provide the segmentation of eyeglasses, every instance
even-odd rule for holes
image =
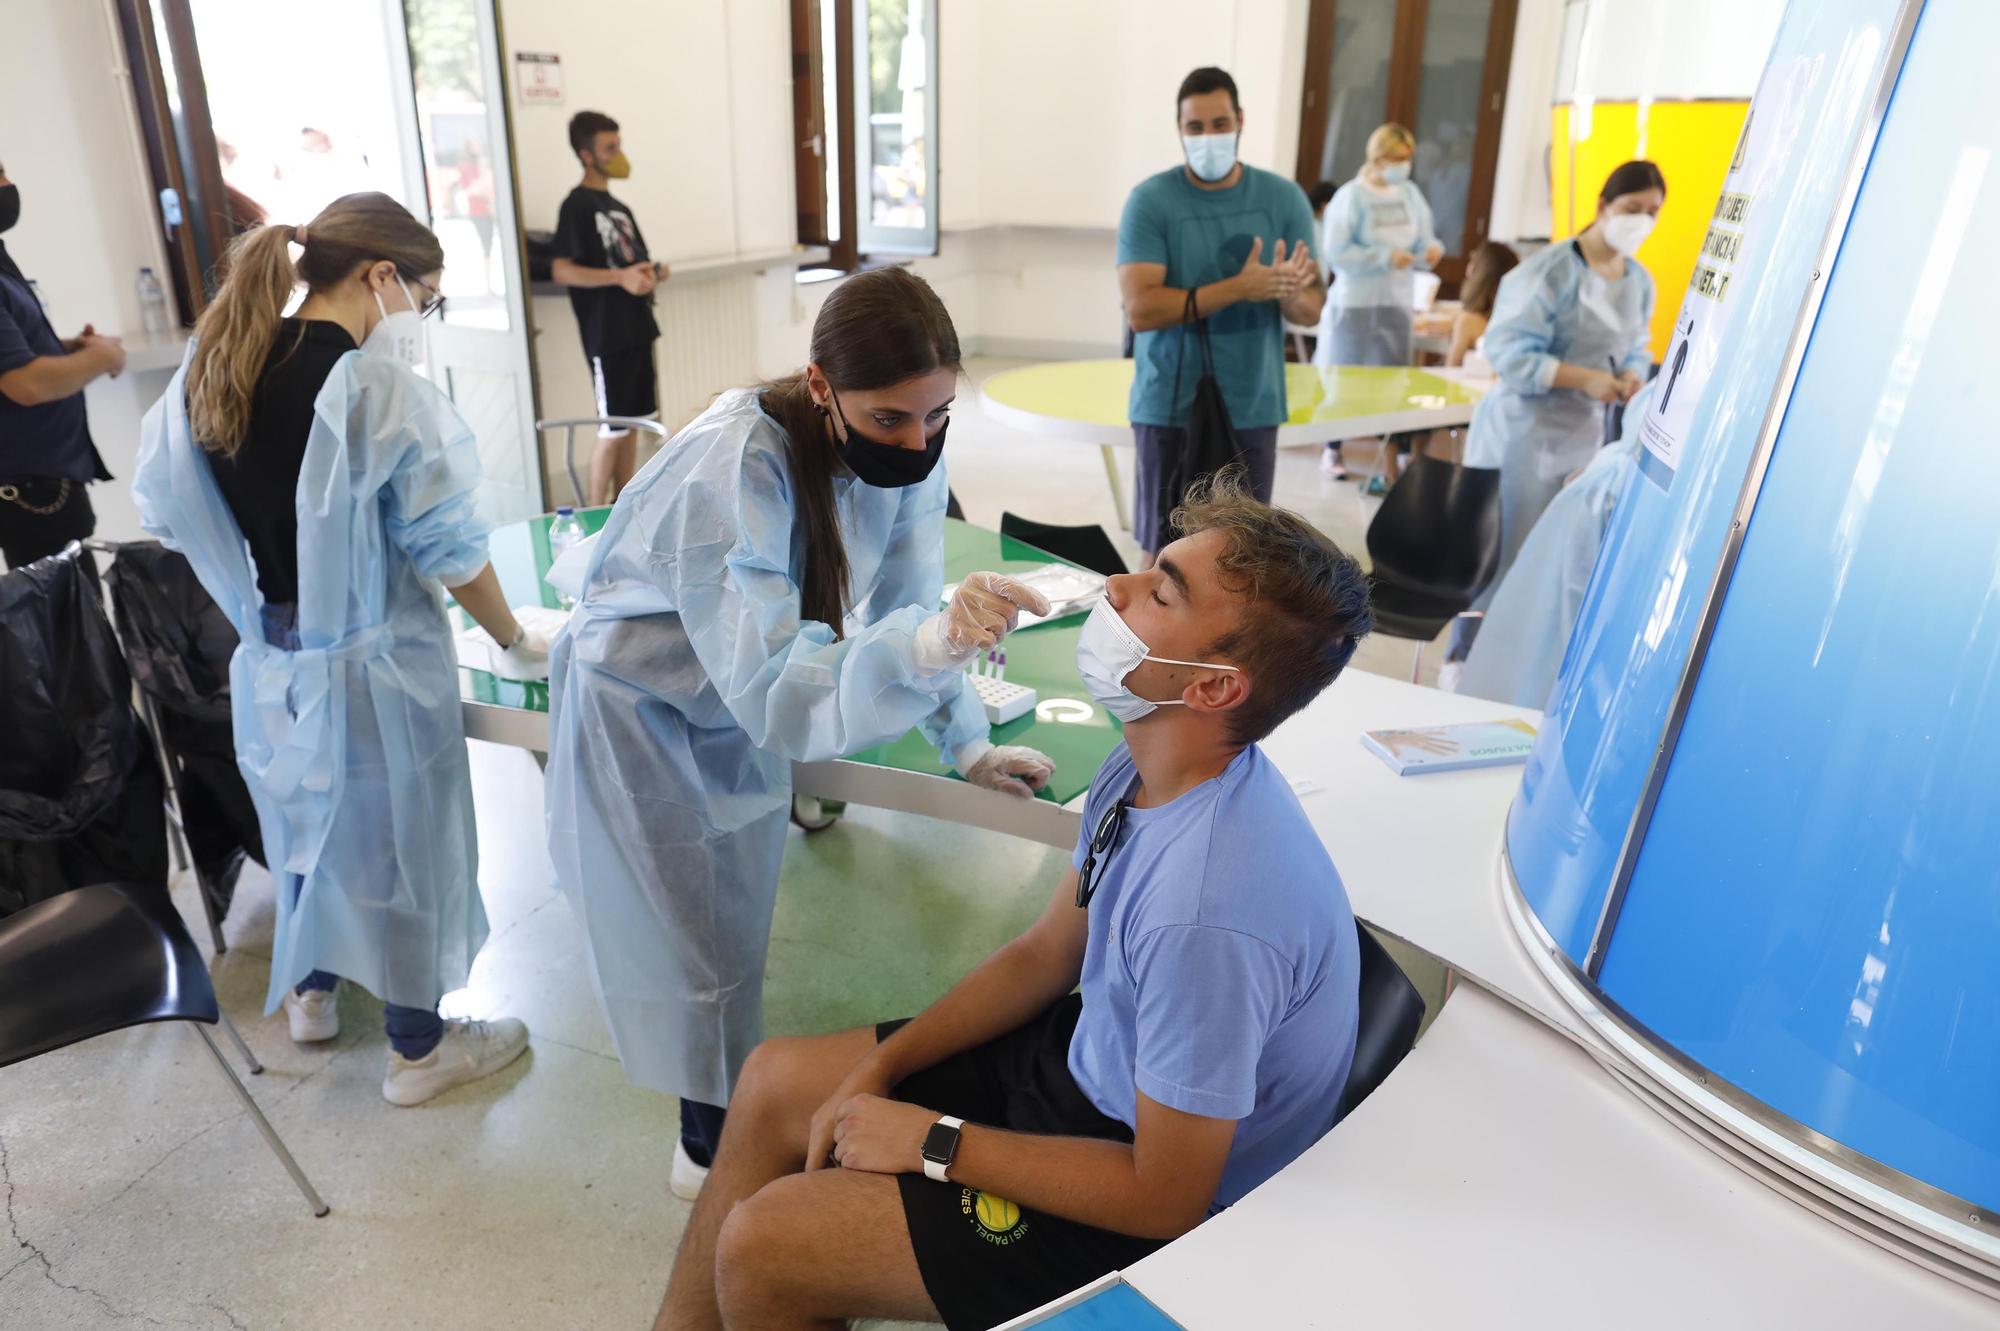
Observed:
[[[1122,828],[1128,805],[1121,799],[1103,815],[1091,840],[1084,860],[1079,870],[1076,907],[1085,910],[1096,891]]]
[[[446,299],[442,292],[418,279],[412,279],[421,290],[428,293],[428,297],[418,308],[419,318],[427,318],[434,313],[441,311],[445,305]]]

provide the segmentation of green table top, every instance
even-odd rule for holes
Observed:
[[[1315,423],[1472,407],[1481,399],[1480,391],[1427,371],[1408,367],[1316,366],[1289,362],[1286,366],[1288,426],[1305,427]],[[1127,410],[1135,363],[1127,358],[1038,364],[995,374],[981,388],[987,402],[1033,417],[1099,427],[1129,428]]]
[[[1008,680],[1034,688],[1039,696],[1034,712],[991,730],[995,744],[1026,744],[1047,754],[1056,762],[1057,773],[1041,797],[1065,804],[1083,792],[1121,735],[1116,721],[1090,701],[1074,666],[1074,651],[1083,616],[1078,615],[1017,631],[1007,639]],[[559,605],[556,593],[544,581],[551,562],[547,534],[552,518],[547,515],[496,528],[490,540],[491,561],[510,604]],[[952,582],[975,570],[1020,571],[1057,561],[1036,548],[964,522],[947,519],[945,531],[945,580]],[[548,685],[502,680],[486,672],[460,667],[461,698],[468,702],[547,713]],[[853,760],[912,772],[951,775],[927,740],[915,730],[896,742],[851,755]],[[587,532],[599,531],[611,512],[608,508],[578,511]],[[454,607],[455,625],[469,627],[470,619]]]

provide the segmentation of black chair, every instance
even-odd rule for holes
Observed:
[[[1356,1046],[1349,1077],[1338,1104],[1336,1124],[1379,1086],[1413,1047],[1425,1012],[1422,997],[1392,957],[1367,927],[1356,923],[1360,956],[1359,1021]]]
[[[1061,526],[1037,522],[1003,511],[1000,527],[1003,537],[1015,539],[1071,563],[1109,577],[1128,573],[1128,568],[1108,535],[1100,525]]]
[[[101,884],[78,888],[47,898],[0,921],[0,1068],[97,1036],[143,1023],[190,1021],[270,1146],[318,1217],[328,1209],[203,1026],[223,1021],[204,962],[172,906],[160,904],[164,894],[127,884]]]
[[[1500,553],[1498,469],[1465,467],[1418,452],[1385,498],[1365,533],[1371,564],[1371,602],[1377,631],[1416,642],[1412,680],[1420,674],[1424,647],[1458,614],[1466,610],[1496,573]]]

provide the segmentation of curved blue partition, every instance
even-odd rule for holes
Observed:
[[[1509,823],[1506,845],[1523,894],[1553,939],[1576,961],[1583,961],[1689,652],[1703,600],[1821,248],[1887,59],[1898,0],[1817,0],[1788,7],[1750,114],[1771,119],[1777,138],[1744,266],[1750,279],[1729,294],[1737,306],[1689,426],[1687,450],[1666,491],[1635,475],[1619,505],[1562,666]],[[1669,182],[1668,206],[1709,210],[1715,201],[1675,195]]]

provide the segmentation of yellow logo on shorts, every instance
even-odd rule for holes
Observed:
[[[1027,1233],[1028,1227],[1017,1204],[999,1196],[967,1189],[961,1189],[961,1212],[974,1222],[976,1234],[997,1246],[1006,1246],[1020,1240]]]

